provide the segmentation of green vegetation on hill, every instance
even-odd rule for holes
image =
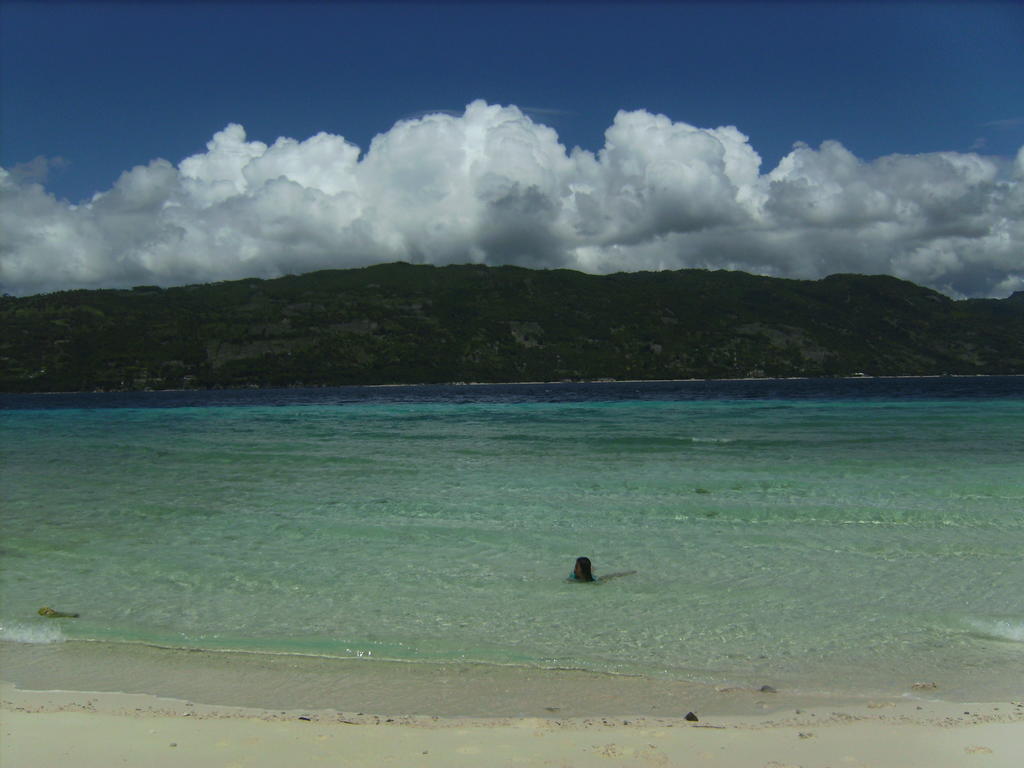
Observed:
[[[470,265],[437,267],[396,263],[349,270],[331,270],[270,280],[252,279],[166,289],[143,285],[130,290],[80,290],[0,300],[0,391],[31,391],[537,380],[889,375],[1024,373],[1024,291],[1004,300],[957,300],[889,276],[834,275],[819,282],[770,278],[736,272],[689,270],[594,276],[566,270],[547,271]]]

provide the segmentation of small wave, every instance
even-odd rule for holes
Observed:
[[[1018,620],[1004,619],[1006,620],[972,620],[968,622],[976,634],[984,638],[1024,643],[1024,621]]]
[[[0,641],[13,642],[29,644],[47,644],[63,642],[66,638],[60,627],[54,624],[35,624],[5,623],[0,626]]]
[[[602,664],[574,663],[551,658],[502,661],[460,655],[455,658],[420,658],[393,656],[386,654],[377,655],[374,651],[345,648],[343,652],[288,650],[264,648],[259,649],[239,647],[204,647],[134,640],[115,640],[105,639],[82,641],[111,647],[122,646],[137,646],[165,651],[205,654],[218,654],[263,657],[281,657],[329,661],[351,661],[435,667],[447,667],[454,664],[469,667],[523,670],[536,670],[586,673],[600,676],[637,678],[664,677],[669,668],[653,673],[645,671],[630,671],[623,669],[605,668]]]

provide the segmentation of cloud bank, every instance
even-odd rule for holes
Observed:
[[[161,158],[124,172],[112,188],[77,206],[57,199],[28,174],[0,169],[0,290],[17,295],[64,289],[158,284],[163,286],[361,266],[379,262],[512,264],[537,268],[569,268],[594,273],[688,268],[732,269],[785,277],[816,278],[839,272],[895,275],[955,296],[1005,296],[1024,287],[1024,146],[1013,160],[952,152],[888,156],[864,163],[834,140],[815,148],[799,144],[768,173],[746,136],[734,127],[702,129],[644,111],[618,112],[598,153],[562,146],[555,132],[518,109],[475,101],[460,115],[437,113],[404,120],[374,139],[365,154],[340,136],[322,133],[302,141],[281,137],[271,145],[247,140],[243,127],[233,123],[214,135],[206,150],[175,165]]]

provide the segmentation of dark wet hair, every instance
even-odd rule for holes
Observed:
[[[583,581],[595,581],[591,570],[592,566],[589,557],[578,557],[576,561],[576,569],[574,569],[574,574],[578,568],[579,574],[578,578]]]

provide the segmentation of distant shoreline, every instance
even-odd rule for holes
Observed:
[[[231,387],[87,390],[47,391],[43,392],[3,391],[0,395],[64,395],[119,394],[174,392],[198,392],[319,389],[348,388],[456,387],[517,386],[530,386],[612,384],[657,384],[715,382],[835,381],[842,380],[894,380],[966,379],[1001,378],[1024,378],[1023,373],[1000,373],[996,374],[920,374],[856,375],[821,377],[808,376],[664,379],[603,379],[569,380],[507,381],[495,382],[471,381],[467,382],[459,381],[435,383],[319,384],[302,384],[273,386],[251,385]]]

